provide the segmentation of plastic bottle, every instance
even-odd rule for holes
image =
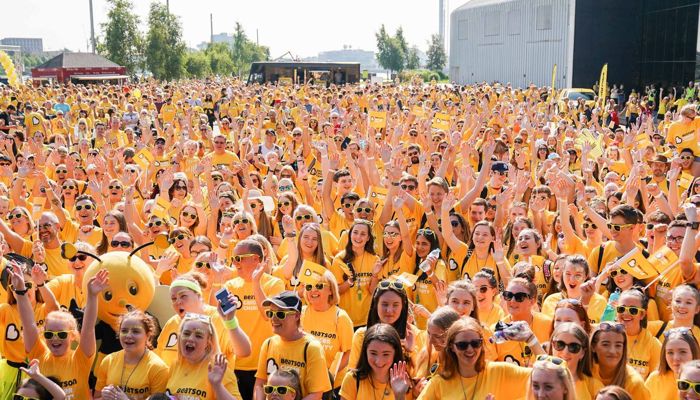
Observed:
[[[490,339],[490,343],[500,344],[511,340],[524,330],[528,323],[524,321],[514,321],[507,326],[503,329],[495,331]]]
[[[430,267],[430,263],[429,259],[432,258],[439,258],[440,256],[440,249],[438,248],[433,250],[432,250],[423,262],[419,265],[419,269],[424,272],[428,271]]]
[[[610,294],[608,302],[601,317],[601,321],[616,321],[616,304],[619,299],[620,295],[620,290],[621,289],[617,288],[614,293]]]

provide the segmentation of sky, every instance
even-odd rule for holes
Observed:
[[[213,13],[214,33],[232,32],[235,22],[241,23],[250,39],[255,40],[257,29],[260,44],[270,46],[270,55],[274,59],[289,51],[296,57],[315,56],[321,51],[342,49],[345,44],[355,49],[376,50],[375,34],[383,23],[391,35],[401,25],[408,42],[423,51],[427,50],[430,35],[438,31],[438,0],[360,0],[348,1],[326,0],[170,0],[170,11],[179,16],[183,29],[183,36],[187,46],[193,48],[210,38],[210,13]],[[7,1],[3,6],[3,15],[16,17],[4,18],[0,28],[0,37],[43,37],[44,50],[59,50],[67,48],[73,51],[87,51],[90,35],[89,0],[68,0],[59,2],[40,0]],[[101,24],[106,22],[109,5],[106,0],[93,0],[96,37],[102,34]],[[134,12],[140,17],[143,31],[147,29],[146,23],[151,0],[133,0]],[[468,0],[452,0],[450,4],[451,11]]]

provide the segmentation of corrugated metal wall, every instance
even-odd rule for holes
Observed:
[[[558,88],[570,86],[570,55],[573,37],[569,24],[575,11],[575,0],[514,0],[499,2],[479,0],[472,0],[454,11],[450,17],[450,79],[462,84],[489,81],[511,82],[515,87],[524,87],[531,83],[544,86],[550,86],[553,65],[558,64],[555,82]]]

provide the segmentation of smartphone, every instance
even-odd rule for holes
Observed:
[[[224,314],[227,315],[236,309],[238,305],[229,301],[229,292],[225,287],[216,292],[215,297],[219,303]]]

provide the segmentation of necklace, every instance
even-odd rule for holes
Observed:
[[[390,394],[388,386],[388,381],[386,384],[385,382],[383,393],[382,391],[382,396],[380,400],[382,400],[387,396]],[[376,400],[376,392],[373,380],[371,376],[369,376],[370,382],[372,389],[373,399]]]
[[[362,293],[363,289],[361,284],[359,278],[356,277],[356,282],[355,282],[357,286],[357,300],[361,302],[362,300]],[[363,268],[363,261],[365,254],[364,250],[361,256],[359,264],[359,268]]]
[[[141,356],[136,364],[133,369],[128,376],[125,382],[123,381],[124,373],[124,372],[126,368],[126,353],[124,353],[124,358],[123,365],[120,377],[120,385],[119,385],[126,394],[126,388],[129,381],[132,376],[138,367],[148,351],[146,348],[144,352]]]
[[[476,391],[478,387],[480,375],[480,373],[477,373],[477,378],[474,387],[472,391],[471,396],[467,397],[466,391],[464,387],[463,378],[460,373],[459,376],[461,386],[463,395],[464,396],[464,400],[470,399],[470,400],[475,398]]]

